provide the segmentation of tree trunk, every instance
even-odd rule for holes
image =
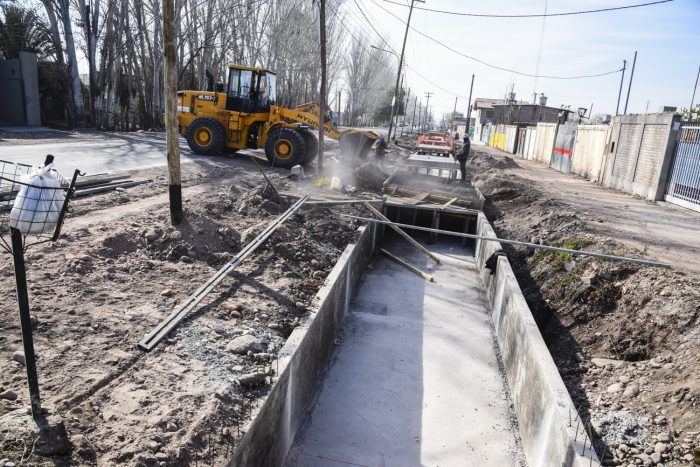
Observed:
[[[152,55],[153,65],[153,118],[156,127],[161,128],[161,116],[162,112],[161,99],[161,67],[162,59],[160,41],[163,33],[161,29],[162,25],[161,20],[159,0],[154,0],[153,4],[154,24],[153,51]]]
[[[64,35],[70,68],[71,78],[71,86],[75,111],[75,119],[77,124],[82,124],[84,117],[84,109],[81,85],[79,77],[77,59],[70,15],[70,7],[69,0],[59,0],[64,31]]]

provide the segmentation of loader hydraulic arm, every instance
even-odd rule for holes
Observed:
[[[318,130],[319,126],[319,121],[320,109],[318,105],[313,103],[309,103],[298,106],[294,108],[290,108],[278,107],[271,109],[272,116],[277,116],[281,119],[290,123],[300,123],[308,126],[313,129]],[[338,131],[332,123],[328,114],[324,114],[324,129],[326,135],[334,139],[339,140],[348,131]]]

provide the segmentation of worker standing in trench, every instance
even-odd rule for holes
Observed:
[[[466,174],[466,162],[468,158],[470,150],[470,141],[469,136],[465,133],[462,149],[459,153],[455,155],[455,159],[459,162],[459,164],[461,175],[461,181],[467,181]]]

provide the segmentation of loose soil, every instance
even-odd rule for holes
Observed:
[[[340,212],[359,214],[355,206],[304,207],[273,234],[271,238],[208,296],[195,312],[149,354],[137,349],[136,343],[291,204],[275,194],[252,163],[232,157],[183,166],[185,221],[176,227],[170,226],[165,169],[145,171],[135,174],[155,181],[124,191],[75,200],[59,241],[32,246],[26,254],[37,363],[44,407],[62,418],[71,445],[50,456],[40,455],[29,435],[4,428],[1,421],[24,411],[28,403],[24,367],[12,358],[22,348],[11,256],[5,253],[0,283],[0,459],[26,465],[178,465],[202,463],[224,465],[260,401],[276,377],[276,355],[292,331],[309,316],[310,303],[344,248],[357,238],[357,225],[339,217]],[[288,172],[280,170],[269,173],[278,190],[306,191],[313,179],[294,181],[287,178]]]
[[[678,259],[673,270],[518,247],[505,248],[523,292],[579,412],[595,434],[597,451],[607,465],[688,465],[693,446],[700,446],[700,374],[697,370],[700,356],[700,276],[684,267],[693,257],[692,245],[686,245],[689,254]],[[538,180],[538,168],[531,168],[532,163],[497,154],[492,150],[473,146],[469,168],[473,182],[486,197],[485,212],[500,237],[622,256],[664,260],[674,254],[651,255],[648,249],[637,249],[638,242],[613,237],[601,225],[615,226],[617,216],[631,217],[638,204],[662,217],[665,207],[649,206],[645,201],[629,197],[624,201],[632,207],[623,213],[605,210],[604,192],[588,200],[585,210],[566,189],[568,175],[555,173],[546,175],[557,182]],[[691,227],[700,216],[690,211],[672,213]],[[645,244],[655,245],[655,238],[646,238]],[[592,191],[608,191],[596,186]],[[681,231],[673,235],[688,235]]]

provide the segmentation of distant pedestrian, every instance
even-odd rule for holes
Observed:
[[[465,133],[464,139],[464,143],[460,152],[460,153],[456,154],[455,158],[459,163],[461,175],[461,180],[465,181],[467,180],[466,175],[466,163],[468,159],[470,151],[470,141],[469,137]]]

